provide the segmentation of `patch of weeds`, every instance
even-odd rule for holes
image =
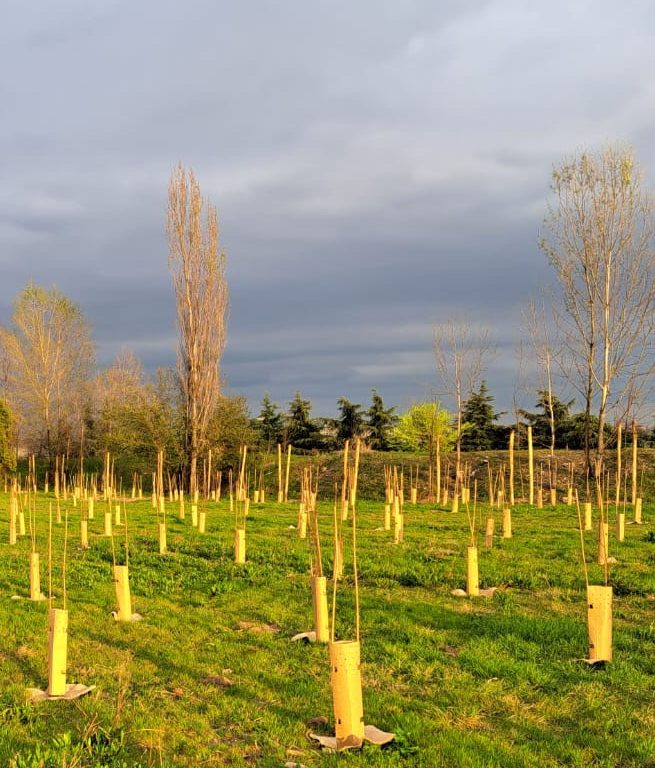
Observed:
[[[73,747],[70,733],[67,732],[52,739],[51,744],[47,747],[43,747],[38,744],[31,750],[14,756],[10,763],[10,768],[58,768],[63,765],[66,765],[77,756],[74,754],[80,750]]]
[[[216,597],[220,595],[229,593],[235,591],[235,582],[231,580],[226,580],[214,582],[209,588],[209,593],[210,597]]]
[[[411,587],[416,587],[423,586],[423,582],[419,575],[415,572],[411,571],[406,571],[399,574],[397,578],[398,583],[402,586]]]
[[[115,731],[99,729],[83,740],[82,747],[84,752],[93,759],[93,768],[121,768],[129,766],[140,768],[141,764],[134,763],[131,759],[128,763],[125,759],[125,735],[122,729]]]
[[[649,641],[655,641],[655,623],[651,622],[647,625],[638,626],[633,630],[633,634],[639,639]]]
[[[29,704],[25,703],[11,702],[4,706],[0,710],[0,720],[9,723],[29,724],[33,722],[35,718],[34,710]]]
[[[405,758],[415,755],[419,752],[419,747],[414,742],[412,735],[408,732],[401,728],[396,728],[394,732],[395,734],[395,738],[391,745],[392,749],[401,757]]]
[[[617,597],[635,595],[645,595],[648,591],[644,586],[637,583],[634,574],[621,573],[613,575],[612,580],[613,593]]]
[[[493,597],[493,601],[499,608],[503,614],[510,615],[515,611],[515,601],[512,592],[508,590],[501,589],[494,593]]]
[[[136,762],[126,754],[124,730],[115,731],[99,729],[79,742],[74,742],[70,732],[66,732],[53,738],[48,746],[38,744],[30,750],[14,755],[9,764],[9,768],[60,768],[64,766],[86,766],[90,768],[144,768],[142,764]]]

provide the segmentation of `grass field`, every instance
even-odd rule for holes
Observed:
[[[290,636],[312,625],[308,545],[294,531],[298,505],[252,505],[247,524],[247,565],[233,565],[233,519],[226,502],[208,505],[208,532],[203,536],[191,527],[188,505],[186,521],[177,520],[175,504],[168,507],[168,556],[158,554],[155,514],[148,501],[129,503],[130,569],[134,609],[144,616],[141,623],[124,624],[113,621],[112,548],[101,535],[104,504],[97,502],[88,551],[79,550],[79,510],[68,504],[69,681],[96,685],[91,695],[74,702],[25,703],[25,688],[47,686],[47,604],[10,600],[13,594],[28,595],[29,535],[8,546],[8,496],[0,495],[0,765],[13,766],[282,766],[289,760],[309,766],[655,766],[655,539],[651,524],[655,509],[644,506],[644,526],[626,526],[626,540],[618,545],[610,524],[611,583],[614,587],[614,664],[594,670],[579,661],[588,651],[585,596],[575,509],[563,506],[539,511],[518,505],[513,512],[514,538],[505,541],[497,535],[491,552],[480,547],[480,586],[500,586],[493,599],[452,598],[451,589],[465,585],[466,515],[430,505],[406,506],[405,543],[394,546],[392,533],[381,530],[383,504],[363,501],[358,504],[358,528],[365,721],[396,733],[396,742],[382,749],[367,746],[359,753],[332,755],[320,752],[306,739],[307,721],[321,715],[333,720],[326,646],[290,643]],[[347,554],[345,583],[338,592],[337,636],[353,638],[352,572]],[[47,587],[47,501],[41,496],[37,513],[43,587]],[[60,570],[64,525],[54,525],[56,605],[61,608]],[[595,564],[596,534],[585,534],[591,582],[601,583],[601,568]],[[324,550],[330,553],[331,503],[319,506]]]

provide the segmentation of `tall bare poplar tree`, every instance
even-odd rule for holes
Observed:
[[[550,206],[544,223],[545,233],[542,246],[557,275],[561,296],[559,312],[561,337],[569,353],[563,369],[584,398],[586,419],[585,444],[588,466],[590,462],[590,417],[593,409],[597,417],[598,436],[593,465],[596,477],[600,477],[605,447],[605,427],[610,406],[632,403],[653,371],[654,362],[649,338],[655,327],[655,260],[653,250],[655,223],[652,198],[642,187],[642,175],[630,150],[609,146],[596,154],[584,152],[554,169],[552,179],[555,202]]]
[[[168,193],[167,230],[169,246],[169,263],[175,294],[179,335],[178,350],[178,370],[186,407],[185,420],[186,455],[189,475],[189,487],[192,492],[198,488],[197,473],[198,456],[205,447],[208,426],[217,404],[220,391],[220,363],[226,340],[226,319],[228,303],[228,293],[225,275],[225,255],[219,248],[219,229],[216,208],[203,199],[195,175],[180,163],[172,173]]]

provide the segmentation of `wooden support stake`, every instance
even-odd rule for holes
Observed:
[[[601,520],[599,523],[599,535],[598,558],[598,564],[606,566],[608,561],[609,524]]]
[[[637,495],[637,476],[638,472],[637,461],[638,450],[637,445],[637,428],[636,421],[633,419],[632,426],[632,434],[633,438],[632,445],[632,505],[636,505]]]
[[[514,493],[514,452],[515,434],[514,430],[511,429],[509,439],[509,484],[510,506],[513,506],[515,502]]]
[[[289,443],[288,448],[286,466],[285,484],[284,491],[284,502],[288,502],[289,479],[290,475],[290,471],[291,455],[292,447]]]
[[[592,506],[591,502],[584,502],[584,531],[590,531],[593,529],[592,520]]]

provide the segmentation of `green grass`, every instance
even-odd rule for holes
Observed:
[[[655,766],[653,675],[655,671],[655,537],[651,533],[655,507],[644,506],[644,526],[626,526],[626,542],[617,544],[610,533],[610,553],[618,559],[609,576],[614,588],[614,663],[595,671],[577,660],[587,655],[586,609],[575,511],[567,507],[513,510],[514,539],[496,538],[493,551],[480,550],[480,585],[501,587],[493,599],[455,599],[449,591],[465,585],[466,516],[429,505],[407,506],[404,544],[394,545],[391,533],[381,530],[383,504],[360,501],[358,515],[365,721],[398,734],[395,744],[346,755],[323,754],[306,740],[307,720],[322,715],[333,721],[326,646],[291,644],[292,634],[312,627],[308,544],[288,527],[296,523],[297,505],[252,505],[247,525],[247,565],[232,564],[233,518],[225,503],[208,505],[208,534],[199,535],[187,520],[177,521],[175,505],[169,505],[167,556],[158,555],[155,514],[149,502],[129,503],[130,565],[134,609],[145,617],[141,623],[119,624],[109,616],[114,604],[110,542],[100,536],[105,505],[97,503],[88,552],[79,550],[79,509],[69,508],[68,608],[70,613],[68,680],[97,686],[90,695],[75,702],[25,703],[25,688],[47,686],[46,604],[10,600],[11,594],[28,594],[29,536],[8,546],[8,496],[0,496],[0,764],[18,768],[42,766],[283,766],[288,759],[311,766]],[[352,568],[347,554],[345,583],[338,592],[338,636],[353,637]],[[47,587],[47,503],[41,498],[38,509],[38,546],[42,561],[42,587]],[[64,525],[55,525],[53,535],[57,557],[54,579],[57,607],[61,607],[60,567]],[[591,581],[600,582],[594,534],[586,534]],[[330,552],[331,505],[320,505],[324,551]],[[216,682],[221,675],[235,683],[225,688]]]

